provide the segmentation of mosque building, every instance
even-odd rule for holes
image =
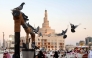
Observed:
[[[41,27],[38,33],[40,34],[36,37],[35,41],[36,43],[36,47],[37,45],[40,49],[42,47],[46,48],[46,50],[55,50],[64,49],[65,45],[65,41],[62,36],[56,36],[55,34],[55,30],[50,28],[52,27],[49,26],[48,16],[47,11],[47,10],[45,10],[44,23],[43,21],[42,28]]]

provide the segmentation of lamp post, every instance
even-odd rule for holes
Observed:
[[[10,51],[11,43],[12,37],[9,37],[9,53]]]
[[[4,31],[3,33],[3,51],[5,46],[4,43]]]

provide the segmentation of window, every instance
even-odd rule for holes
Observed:
[[[50,45],[50,43],[47,44]]]
[[[48,40],[45,39],[44,41],[46,42]]]
[[[62,45],[62,43],[59,44]]]
[[[40,42],[38,42],[38,45],[40,45]]]
[[[46,43],[43,44],[46,45]]]
[[[53,46],[50,47],[53,48]]]
[[[57,48],[57,46],[54,47]]]
[[[50,46],[47,47],[50,48]]]

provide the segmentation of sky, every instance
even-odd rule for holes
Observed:
[[[85,40],[85,37],[90,36],[92,36],[92,25],[91,27],[92,23],[92,0],[0,0],[0,39],[2,42],[3,34],[2,32],[6,33],[5,34],[5,38],[6,40],[9,39],[9,35],[12,34],[14,34],[14,22],[11,11],[12,9],[18,6],[23,2],[25,2],[24,8],[23,8],[22,12],[24,12],[27,16],[28,14],[29,19],[29,23],[33,26],[35,25],[35,27],[39,26],[42,27],[42,26],[44,15],[45,8],[48,12],[48,17],[49,23],[52,29],[56,29],[55,30],[56,33],[60,33],[61,31],[66,29],[69,24],[69,22],[73,23],[73,24],[77,25],[81,23],[81,25],[77,28],[75,33],[71,33],[71,31],[70,26],[69,26],[67,34],[68,37],[65,40],[65,44],[72,44],[74,45],[81,40]],[[22,27],[21,28],[21,36],[25,36],[26,34]],[[87,29],[84,29],[85,28]]]

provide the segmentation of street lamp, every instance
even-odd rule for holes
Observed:
[[[12,37],[9,37],[9,52],[10,50],[11,45]]]
[[[4,49],[4,32],[2,32],[3,34],[3,51]]]

